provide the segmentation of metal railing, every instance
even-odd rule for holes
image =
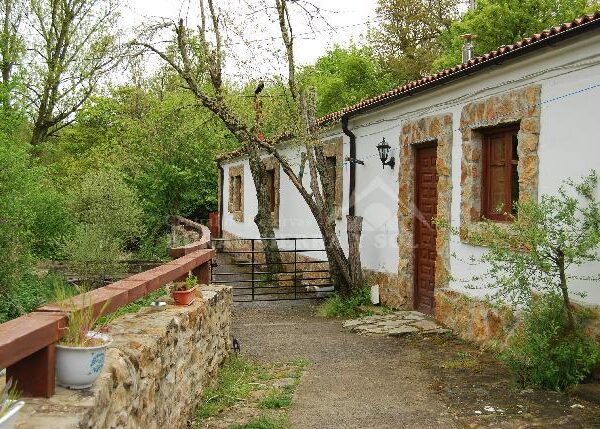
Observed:
[[[278,242],[280,263],[268,262],[262,244],[264,239],[250,238],[213,239],[213,247],[219,250],[213,266],[211,283],[233,286],[234,302],[312,299],[321,298],[331,295],[335,290],[329,272],[329,262],[321,255],[325,253],[325,248],[317,243],[323,238],[287,237],[266,239]],[[306,242],[318,244],[315,246],[306,246]]]

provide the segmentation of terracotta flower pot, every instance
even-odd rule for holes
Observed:
[[[191,304],[195,301],[196,297],[196,292],[197,286],[195,286],[189,290],[181,291],[171,291],[171,295],[175,301],[176,304],[186,306]]]

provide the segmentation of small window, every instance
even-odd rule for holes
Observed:
[[[498,221],[510,221],[510,215],[516,215],[516,203],[519,198],[518,155],[518,140],[517,136],[518,128],[512,127],[485,131],[483,135],[482,216],[488,219]]]
[[[337,188],[336,186],[337,172],[336,166],[337,160],[336,156],[329,156],[325,158],[327,169],[332,185],[334,196]]]
[[[242,207],[242,200],[241,183],[242,185],[241,175],[237,175],[232,177],[233,185],[233,211],[240,211]]]
[[[276,190],[275,169],[266,170],[266,175],[265,180],[266,178],[267,193],[269,197],[270,209],[271,213],[275,213],[276,209]]]

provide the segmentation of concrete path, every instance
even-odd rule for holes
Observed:
[[[299,358],[309,359],[311,363],[298,388],[290,415],[291,423],[295,429],[316,428],[452,428],[456,425],[445,405],[432,389],[430,376],[422,363],[428,357],[422,349],[411,347],[391,337],[358,335],[342,327],[342,321],[325,319],[315,315],[316,308],[312,302],[278,302],[268,303],[237,304],[234,310],[233,334],[240,340],[243,353],[263,361],[284,361]]]

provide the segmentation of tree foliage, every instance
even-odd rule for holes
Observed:
[[[74,114],[95,91],[100,81],[116,64],[119,58],[119,46],[117,40],[116,26],[119,2],[115,0],[31,0],[27,12],[31,29],[26,45],[29,53],[27,72],[28,80],[27,98],[31,106],[33,127],[31,141],[32,145],[39,145],[65,126],[72,122]]]
[[[418,78],[430,72],[433,63],[440,53],[440,46],[438,40],[441,34],[449,30],[452,24],[460,15],[459,6],[462,0],[378,0],[377,14],[380,24],[369,33],[369,43],[381,63],[383,68],[393,76],[396,86]]]
[[[584,277],[579,276],[573,272],[574,268],[588,262],[594,262],[600,260],[599,248],[600,244],[600,202],[597,197],[598,176],[595,171],[577,183],[569,179],[556,195],[543,195],[539,202],[528,199],[517,203],[517,215],[508,225],[490,221],[483,222],[479,229],[471,234],[471,239],[489,246],[487,252],[477,261],[490,269],[482,276],[478,276],[474,281],[484,281],[492,278],[491,286],[495,289],[493,297],[518,305],[530,305],[533,301],[533,295],[541,293],[550,293],[563,297],[563,310],[567,316],[570,328],[574,329],[575,324],[571,305],[569,284],[570,280],[578,279],[596,283],[600,281],[600,273]]]
[[[441,55],[432,63],[435,70],[453,66],[462,62],[461,56],[463,41],[460,36],[464,34],[473,34],[477,36],[475,40],[475,51],[477,55],[491,51],[503,45],[512,43],[558,24],[570,21],[588,12],[600,8],[600,3],[596,0],[478,0],[476,9],[468,12],[459,20],[454,21],[447,30],[440,35],[438,41],[441,47]]]
[[[317,115],[322,116],[335,111],[369,97],[385,91],[395,85],[392,77],[382,68],[369,47],[360,47],[353,45],[347,48],[336,46],[326,54],[318,59],[315,64],[304,67],[299,75],[299,80],[304,87],[314,87],[317,92]]]

